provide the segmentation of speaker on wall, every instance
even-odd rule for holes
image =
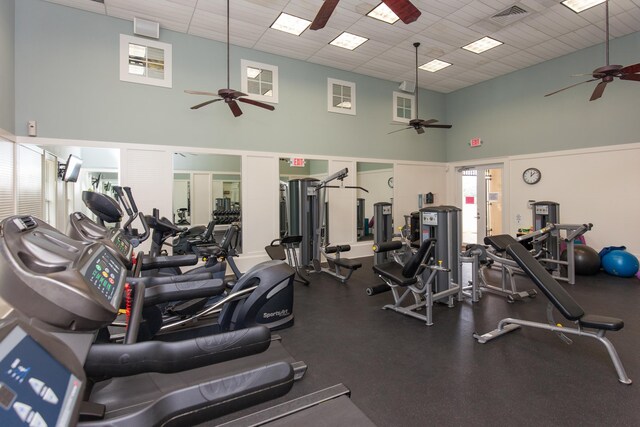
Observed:
[[[415,91],[415,82],[409,81],[402,81],[399,86],[399,90],[412,93]]]
[[[159,39],[159,23],[135,17],[134,18],[134,34],[155,39]]]

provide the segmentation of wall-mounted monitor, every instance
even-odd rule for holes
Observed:
[[[71,154],[68,158],[66,164],[59,163],[59,176],[63,181],[68,182],[75,182],[77,181],[82,164],[82,159],[76,156]]]

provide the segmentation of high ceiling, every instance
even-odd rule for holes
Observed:
[[[555,0],[411,0],[422,13],[418,20],[406,26],[401,20],[392,25],[367,17],[367,13],[381,2],[377,0],[341,0],[325,28],[317,31],[307,30],[296,36],[269,28],[282,11],[312,21],[323,0],[231,0],[231,44],[393,81],[415,80],[415,55],[412,44],[417,41],[421,43],[419,58],[420,65],[436,58],[454,64],[436,73],[420,71],[420,87],[447,93],[603,42],[605,38],[605,5],[601,4],[577,14]],[[45,0],[55,3],[132,21],[136,17],[159,22],[162,28],[222,42],[226,41],[226,0],[103,0]],[[640,31],[640,0],[610,0],[610,36],[614,38]],[[352,52],[328,44],[344,30],[370,39]],[[485,36],[495,38],[505,44],[481,54],[475,54],[460,48]],[[528,12],[500,19],[491,17],[515,5]],[[604,65],[604,50],[602,56],[594,59],[593,68]]]

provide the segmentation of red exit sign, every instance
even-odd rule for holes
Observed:
[[[481,138],[472,138],[469,145],[472,147],[478,147],[482,145],[482,141]]]
[[[290,166],[293,167],[304,167],[305,165],[305,159],[303,158],[290,158]]]

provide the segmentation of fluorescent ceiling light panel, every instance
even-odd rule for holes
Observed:
[[[298,36],[310,26],[311,21],[299,18],[285,13],[281,13],[274,23],[271,26],[271,28],[291,34]]]
[[[332,45],[350,50],[353,50],[368,40],[367,38],[362,37],[352,34],[344,32],[329,43]]]
[[[503,44],[503,43],[497,40],[493,39],[489,37],[485,37],[474,42],[462,47],[463,49],[479,54],[493,48]]]
[[[602,3],[606,0],[566,0],[561,2],[565,6],[577,13],[579,13],[590,8]]]
[[[367,16],[377,19],[390,24],[394,24],[400,18],[384,3],[380,3],[377,7],[367,14]]]
[[[449,66],[453,64],[442,61],[435,59],[431,61],[420,66],[419,68],[430,72],[436,72]]]

